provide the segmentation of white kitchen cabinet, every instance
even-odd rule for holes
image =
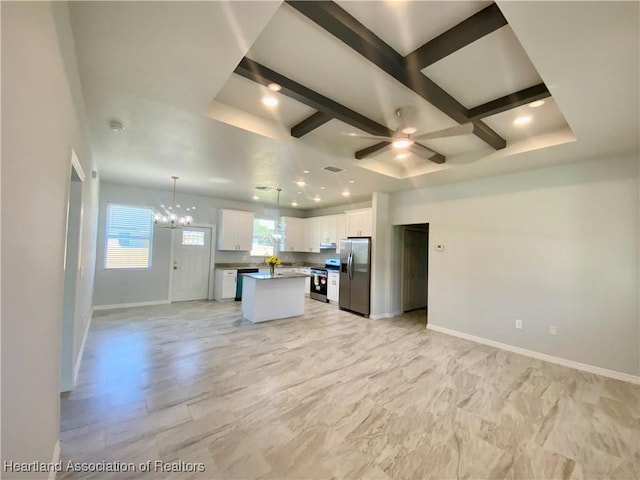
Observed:
[[[303,239],[303,219],[292,217],[281,217],[280,222],[285,225],[284,238],[284,244],[281,251],[286,252],[299,252],[306,251],[305,249],[306,245]]]
[[[311,280],[310,276],[305,278],[305,295],[309,297],[310,291],[310,280]],[[311,273],[311,268],[309,267],[302,267],[297,270],[301,273],[305,273],[303,274],[310,275]]]
[[[328,272],[327,299],[331,302],[337,304],[339,299],[339,281],[340,277],[339,272]]]
[[[347,234],[347,221],[346,214],[342,214],[340,215],[336,215],[336,252],[340,254],[340,239],[346,239],[348,235]]]
[[[320,227],[319,229],[320,233],[320,243],[336,243],[337,235],[337,215],[329,215],[325,216],[319,217]]]
[[[251,250],[253,239],[253,227],[254,213],[252,212],[222,209],[219,212],[218,235],[218,250],[224,250],[247,251]]]
[[[346,212],[347,224],[347,236],[362,237],[372,237],[372,208],[367,208],[365,209],[361,209],[349,211]]]
[[[302,219],[302,225],[304,248],[300,251],[307,252],[320,253],[321,233],[321,224],[320,217],[312,217],[308,218]]]
[[[232,300],[235,299],[237,276],[237,270],[217,269],[215,271],[215,280],[214,297],[216,301]]]

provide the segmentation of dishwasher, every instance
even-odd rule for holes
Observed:
[[[242,296],[243,280],[243,274],[252,273],[258,273],[260,269],[256,268],[247,268],[243,269],[238,269],[237,271],[236,292],[235,297],[235,301],[241,301]]]

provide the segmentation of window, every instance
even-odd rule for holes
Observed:
[[[275,229],[275,221],[255,218],[253,226],[253,240],[250,255],[255,256],[270,256],[274,254],[274,248],[272,236]]]
[[[153,212],[150,208],[122,205],[109,203],[107,209],[105,260],[105,269],[149,269],[151,265],[151,250],[153,230]]]
[[[203,231],[199,231],[183,230],[182,233],[182,245],[191,246],[204,246],[205,242],[205,234]]]

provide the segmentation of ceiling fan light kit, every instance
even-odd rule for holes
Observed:
[[[414,143],[411,139],[407,138],[401,138],[393,141],[392,144],[394,148],[403,149],[401,148],[406,148],[410,146]]]
[[[176,202],[176,182],[180,178],[176,176],[172,176],[173,184],[173,204],[165,210],[166,214],[158,213],[154,214],[154,224],[162,228],[177,229],[190,226],[194,219],[189,215],[178,215],[175,211],[180,207]]]
[[[414,154],[425,159],[436,161],[437,153],[424,145],[417,143],[419,141],[436,139],[470,134],[474,132],[474,127],[473,123],[467,123],[437,131],[414,135],[419,130],[416,126],[418,119],[418,112],[416,108],[411,106],[406,106],[395,109],[395,116],[398,120],[398,127],[394,132],[393,137],[383,136],[362,135],[355,133],[345,133],[345,135],[354,137],[363,138],[385,142],[391,142],[392,147],[398,149],[408,149]],[[363,156],[356,158],[363,159],[384,151],[386,149],[372,148],[370,152],[366,152]]]

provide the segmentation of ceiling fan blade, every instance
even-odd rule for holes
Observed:
[[[351,137],[358,138],[362,138],[371,140],[384,141],[392,141],[395,139],[391,137],[379,136],[364,135],[353,133],[345,132],[341,132],[341,135]]]
[[[360,150],[355,153],[355,158],[359,160],[385,152],[393,148],[391,143],[379,143]]]
[[[407,148],[412,152],[422,158],[427,159],[434,157],[437,153],[419,144],[414,143],[414,144]]]
[[[467,123],[458,126],[445,129],[416,136],[413,137],[414,140],[425,140],[441,138],[469,134],[473,133],[474,127],[473,123]]]

